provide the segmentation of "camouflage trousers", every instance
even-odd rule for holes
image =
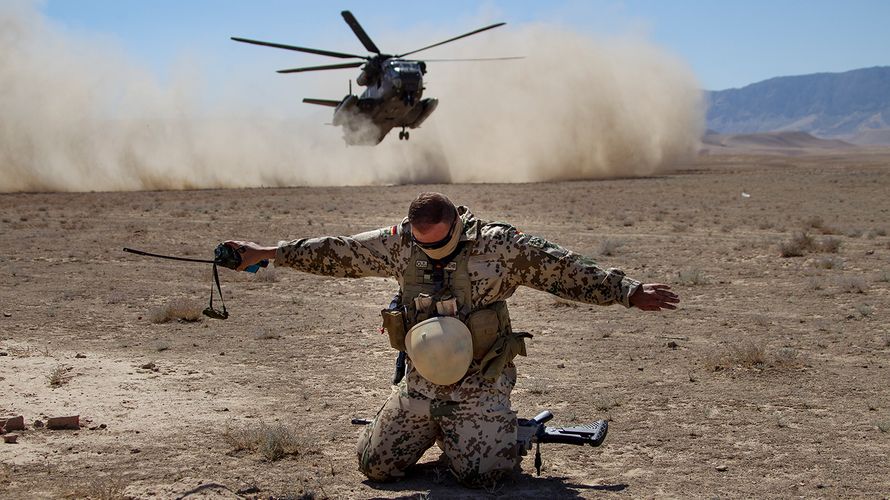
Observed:
[[[482,391],[476,396],[460,402],[432,399],[409,389],[403,381],[391,394],[372,422],[364,428],[358,442],[357,451],[360,470],[372,481],[387,481],[401,478],[408,467],[415,464],[425,452],[438,441],[452,472],[462,484],[472,487],[487,486],[509,475],[518,467],[519,461],[517,446],[517,414],[511,409],[509,389]]]

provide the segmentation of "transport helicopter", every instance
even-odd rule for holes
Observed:
[[[395,55],[383,53],[370,38],[350,11],[342,11],[341,15],[365,48],[374,55],[366,56],[235,37],[230,38],[235,41],[344,59],[361,59],[361,61],[278,70],[278,73],[294,73],[362,67],[356,84],[367,88],[359,95],[353,94],[351,79],[349,86],[349,94],[340,100],[304,98],[305,103],[335,108],[332,124],[343,128],[346,145],[378,145],[393,128],[401,128],[398,139],[407,141],[410,137],[408,129],[418,128],[437,108],[438,100],[434,98],[423,98],[423,75],[427,72],[426,60],[404,59],[410,55],[504,25],[503,21],[421,48]],[[500,57],[494,58],[460,59],[428,59],[427,61],[478,61],[516,59],[521,57]]]

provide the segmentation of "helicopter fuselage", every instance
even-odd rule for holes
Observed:
[[[334,111],[333,125],[344,127],[344,138],[348,144],[378,144],[392,128],[417,128],[436,108],[438,101],[434,99],[423,99],[423,76],[426,67],[422,62],[390,58],[382,61],[381,65],[367,66],[357,78],[357,82],[367,88],[358,96],[352,94],[345,96]],[[407,131],[403,130],[400,134],[400,139],[407,138]]]

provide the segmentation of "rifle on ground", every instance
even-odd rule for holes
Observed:
[[[226,309],[221,289],[217,268],[218,265],[235,270],[241,265],[242,259],[237,250],[224,244],[219,244],[214,251],[214,259],[201,259],[158,254],[124,247],[123,251],[139,255],[163,259],[210,264],[213,264],[213,282],[211,286],[210,302],[208,307],[204,309],[203,314],[211,318],[218,319],[227,319],[229,315]],[[268,267],[269,261],[264,259],[258,263],[247,267],[244,270],[251,273],[255,273],[262,267]],[[214,282],[223,309],[219,310],[213,307],[213,297]]]
[[[566,444],[580,446],[589,445],[593,447],[599,447],[604,441],[608,431],[608,422],[604,420],[598,420],[592,423],[567,427],[549,427],[544,424],[553,418],[552,411],[544,410],[532,419],[517,418],[517,444],[520,450],[520,454],[524,456],[534,443],[536,449],[534,465],[538,476],[540,476],[542,461],[539,445],[549,443]],[[368,425],[373,422],[367,419],[355,418],[350,421],[354,425]]]

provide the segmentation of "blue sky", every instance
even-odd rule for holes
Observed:
[[[333,2],[270,0],[45,0],[37,5],[48,18],[70,32],[97,37],[121,47],[127,54],[162,74],[185,54],[217,69],[213,74],[234,70],[226,65],[235,50],[245,50],[227,39],[232,35],[363,54],[363,49],[339,15],[341,9],[351,10],[378,45],[399,40],[396,33],[410,33],[409,46],[381,47],[394,52],[416,48],[413,42],[420,39],[423,46],[501,19],[509,24],[537,22],[560,23],[576,31],[599,37],[631,34],[648,39],[685,60],[706,90],[738,87],[775,76],[828,71],[833,72],[871,66],[890,65],[890,0],[825,0],[756,0],[734,1],[579,0],[547,1],[516,0],[415,2],[381,0]],[[292,53],[279,51],[301,64]],[[448,57],[443,48],[434,55]],[[316,58],[311,63],[325,64]]]

